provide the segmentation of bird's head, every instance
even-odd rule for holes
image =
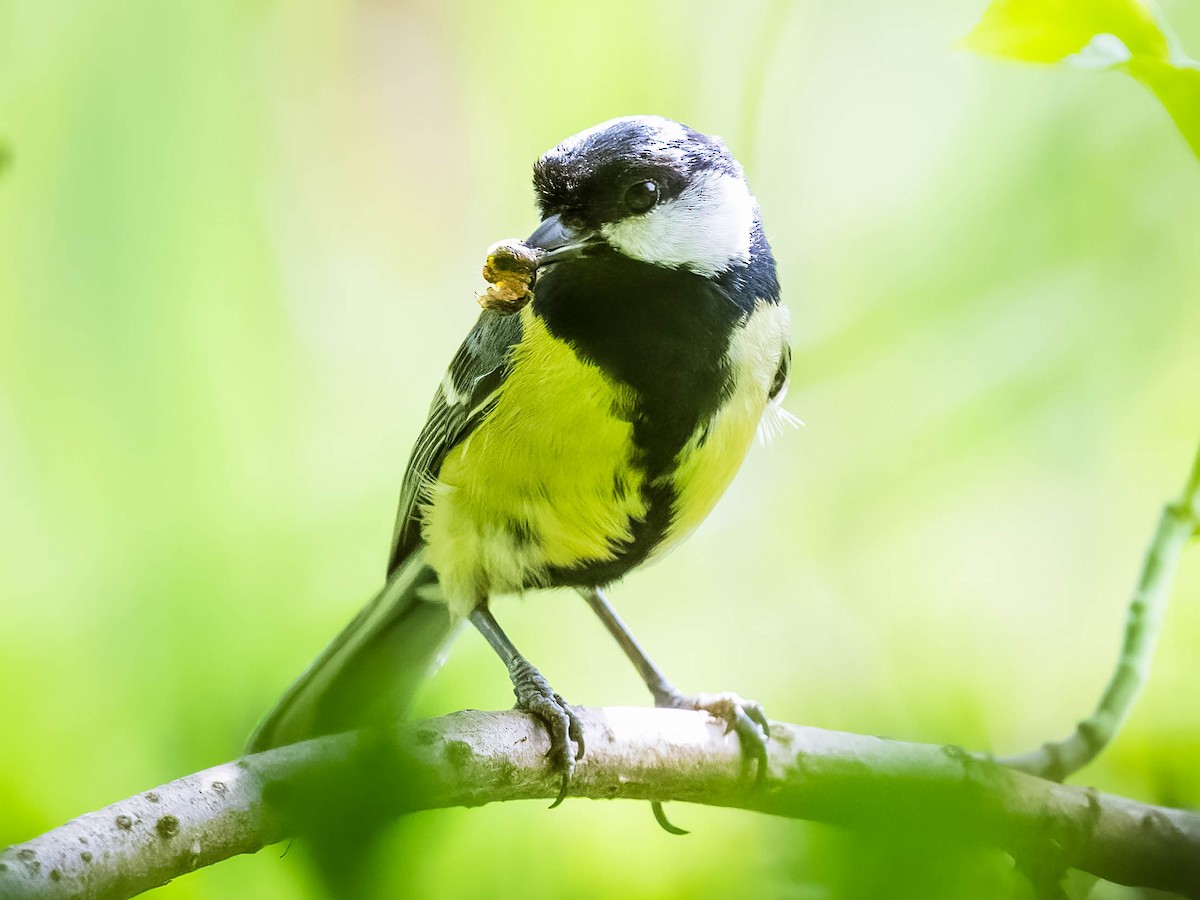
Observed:
[[[709,278],[750,263],[755,237],[764,249],[757,204],[747,185],[742,169],[718,137],[702,134],[676,122],[657,116],[632,116],[610,120],[572,136],[544,154],[534,167],[534,182],[543,222],[525,243],[545,251],[539,266],[608,250],[659,267],[687,270]]]

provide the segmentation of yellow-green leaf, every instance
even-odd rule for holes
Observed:
[[[1169,53],[1167,41],[1148,11],[1134,0],[996,0],[988,8],[979,23],[964,39],[965,46],[973,51],[1030,62],[1055,63],[1084,49],[1096,35],[1109,34],[1119,39],[1131,54],[1166,59]]]
[[[1200,158],[1200,69],[1193,63],[1184,62],[1176,64],[1136,56],[1121,67],[1128,73],[1152,91],[1166,109],[1198,158]]]
[[[1169,113],[1194,153],[1200,158],[1200,65],[1175,52],[1149,10],[1136,0],[993,0],[978,24],[963,40],[964,47],[979,53],[1035,63],[1067,62],[1079,67],[1122,70],[1152,91]]]

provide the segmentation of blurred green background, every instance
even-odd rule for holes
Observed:
[[[699,3],[172,2],[0,0],[0,137],[12,158],[0,177],[0,812],[0,846],[29,837],[80,813],[235,755],[257,717],[381,583],[403,463],[446,363],[473,320],[484,247],[536,225],[528,174],[534,158],[565,136],[610,116],[655,111],[725,137],[757,190],[794,319],[795,375],[787,406],[808,425],[754,451],[730,493],[688,545],[615,589],[612,599],[679,687],[753,695],[779,720],[1009,752],[1064,734],[1092,706],[1113,664],[1130,587],[1161,504],[1181,486],[1200,427],[1200,168],[1161,107],[1135,82],[1114,74],[1002,64],[953,49],[984,3]],[[900,851],[864,856],[833,830],[733,811],[671,806],[689,838],[661,833],[644,805],[574,801],[549,814],[539,802],[420,814],[396,826],[393,892],[448,897],[838,897],[901,878]],[[1149,688],[1117,743],[1082,778],[1105,789],[1178,806],[1199,804],[1200,555],[1182,568]],[[646,703],[633,670],[574,595],[545,593],[492,606],[513,637],[568,699],[586,705]],[[316,897],[303,854],[275,848],[184,877],[155,897]],[[509,679],[481,638],[467,633],[421,700],[422,713],[511,706]],[[1004,863],[965,868],[949,896],[1007,896]],[[1200,53],[1200,5],[1162,3],[1185,45]]]

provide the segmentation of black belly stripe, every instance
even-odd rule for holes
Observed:
[[[612,582],[646,559],[669,531],[676,497],[672,477],[679,452],[726,400],[734,387],[726,356],[732,332],[752,309],[753,297],[743,301],[712,281],[687,271],[663,269],[613,254],[561,262],[538,279],[533,308],[556,338],[570,343],[578,355],[632,388],[636,399],[631,409],[613,411],[631,422],[634,434],[629,463],[642,473],[642,495],[647,508],[646,518],[629,521],[631,537],[615,545],[616,559],[553,569],[548,574],[553,585],[594,585]]]

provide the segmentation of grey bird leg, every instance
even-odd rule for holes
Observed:
[[[584,755],[584,741],[581,723],[571,707],[550,686],[538,670],[522,656],[493,617],[485,602],[476,607],[469,615],[470,621],[489,643],[507,667],[517,701],[516,706],[532,714],[542,721],[547,728],[551,745],[547,755],[555,769],[562,773],[562,784],[559,794],[550,808],[554,808],[563,802],[568,790],[576,761]],[[577,752],[573,753],[570,745],[573,740],[577,746]]]
[[[757,761],[756,783],[761,783],[766,774],[767,764],[766,746],[770,735],[768,722],[760,705],[731,693],[684,695],[670,683],[646,653],[610,604],[600,588],[580,588],[580,593],[607,628],[638,671],[654,699],[656,707],[703,710],[726,723],[727,729],[736,733],[743,751],[743,775],[748,775],[751,760]],[[662,811],[658,807],[656,817]]]

